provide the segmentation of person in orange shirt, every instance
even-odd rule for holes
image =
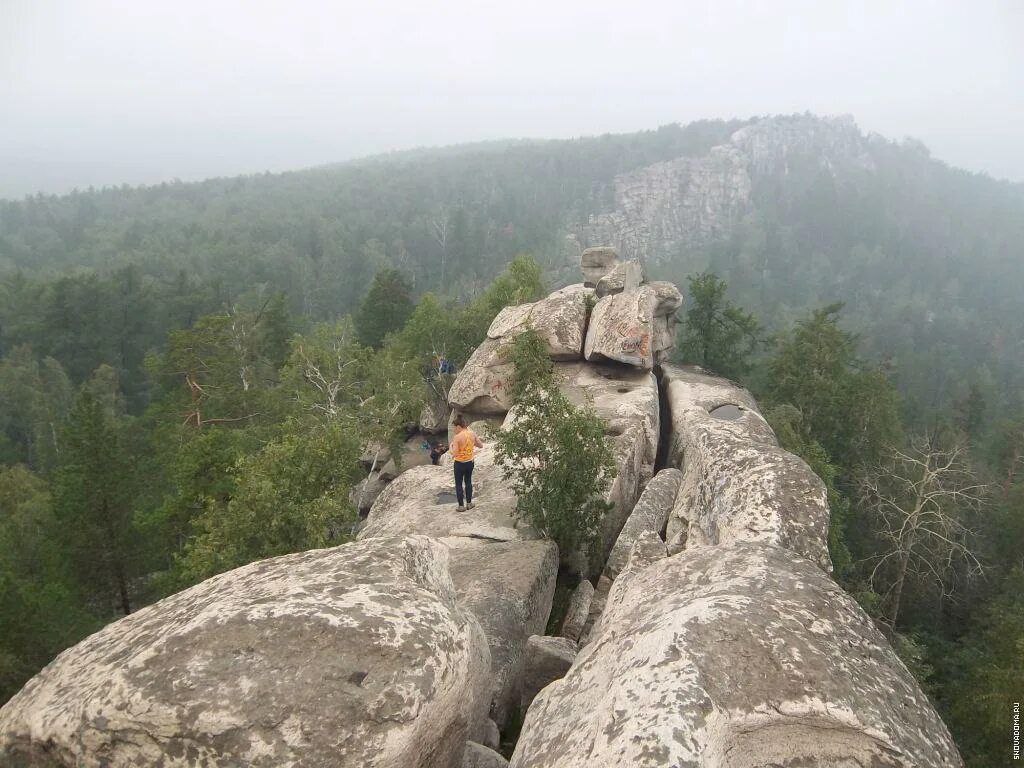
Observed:
[[[483,443],[475,433],[467,427],[466,421],[462,415],[457,415],[454,421],[455,435],[449,447],[453,458],[456,493],[459,511],[473,508],[473,495],[472,476],[474,465],[475,448],[483,448]]]

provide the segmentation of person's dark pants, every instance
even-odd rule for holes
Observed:
[[[474,465],[473,461],[464,462],[454,461],[454,472],[456,492],[459,507],[463,505],[465,498],[465,503],[472,503],[473,494],[472,475]]]

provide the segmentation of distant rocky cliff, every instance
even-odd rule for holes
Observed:
[[[0,710],[0,756],[4,765],[124,768],[131,766],[350,766],[354,768],[496,768],[510,764],[518,768],[610,768],[622,766],[954,768],[963,765],[945,727],[915,681],[863,610],[831,580],[827,540],[829,510],[824,485],[799,458],[781,449],[749,393],[725,379],[667,363],[682,297],[673,284],[646,281],[643,267],[602,246],[582,253],[584,283],[563,288],[538,303],[505,309],[451,387],[450,406],[486,428],[501,429],[510,415],[508,343],[526,327],[545,338],[562,388],[574,402],[588,404],[604,421],[618,471],[595,552],[561,552],[517,516],[515,499],[489,445],[476,456],[477,508],[461,511],[454,505],[450,463],[400,471],[375,499],[357,541],[335,548],[274,558],[225,573],[120,620],[62,654]],[[585,577],[572,594],[555,637],[546,635],[560,565]],[[429,412],[422,427],[436,430],[437,413]],[[515,744],[517,713],[526,716]]]
[[[727,235],[752,207],[753,179],[787,174],[794,165],[811,163],[828,170],[851,165],[870,170],[872,161],[865,148],[872,139],[862,136],[851,117],[823,118],[808,115],[765,119],[751,123],[736,131],[728,143],[715,147],[704,157],[687,157],[661,162],[616,176],[614,183],[614,208],[592,214],[586,224],[577,228],[572,236],[582,246],[610,243],[628,258],[654,264],[705,246]]]

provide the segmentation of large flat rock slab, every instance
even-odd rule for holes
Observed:
[[[592,311],[584,348],[584,358],[589,361],[614,361],[649,370],[653,368],[654,315],[659,299],[655,289],[645,285],[633,290],[606,296],[599,300]]]
[[[536,533],[519,521],[515,514],[516,496],[509,490],[502,471],[493,461],[493,447],[489,445],[478,451],[473,476],[475,508],[471,510],[458,511],[450,456],[446,456],[443,464],[419,466],[403,473],[377,497],[359,534],[360,539],[399,535],[422,534],[436,537],[455,536],[470,536],[498,540],[515,540],[538,537]]]
[[[483,632],[474,615],[457,604],[445,546],[422,536],[354,543],[261,561],[217,576],[113,623],[60,655],[0,710],[0,764],[108,768],[148,766],[370,766],[378,768],[458,765],[466,739],[481,728],[489,695],[489,651]]]
[[[541,691],[529,709],[511,764],[515,768],[594,768],[692,766],[711,768],[759,768],[765,766],[841,766],[845,768],[960,768],[962,763],[950,735],[920,688],[868,616],[812,562],[779,547],[753,542],[690,550],[678,556],[656,560],[615,583],[595,638],[581,650],[567,674]]]
[[[505,726],[517,708],[520,699],[525,663],[525,647],[530,636],[543,633],[550,613],[558,567],[558,548],[553,542],[545,540],[510,542],[497,542],[461,537],[442,540],[451,548],[451,573],[458,601],[478,618],[487,638],[492,659],[491,718],[501,726]]]
[[[762,541],[783,546],[818,563],[827,573],[832,569],[827,547],[829,512],[826,487],[803,460],[779,447],[774,435],[749,393],[727,380],[705,374],[698,369],[664,366],[668,404],[672,420],[669,464],[679,464],[684,476],[667,528],[668,541],[684,534],[690,544],[723,544],[741,541]]]

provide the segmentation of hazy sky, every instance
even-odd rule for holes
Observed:
[[[504,137],[562,137],[635,130],[692,119],[803,111],[853,114],[862,128],[894,138],[917,136],[943,161],[1000,177],[1024,181],[1024,0],[925,0],[885,2],[689,0],[606,2],[602,0],[505,0],[501,2],[242,0],[0,0],[0,197],[124,182],[141,183],[303,167],[393,149]]]

